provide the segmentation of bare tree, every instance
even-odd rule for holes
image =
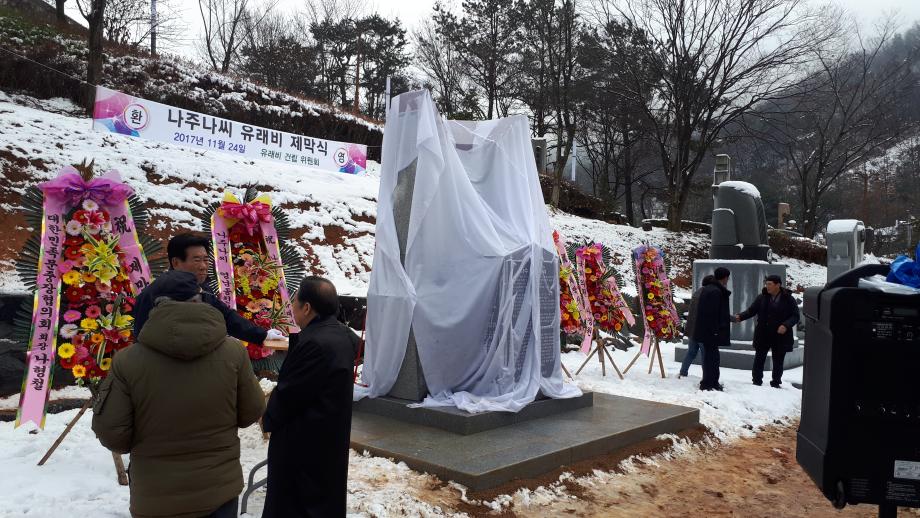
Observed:
[[[88,26],[87,82],[92,88],[99,83],[102,75],[103,67],[104,17],[107,4],[107,0],[89,0],[89,5],[85,6],[77,4],[82,16],[86,19]],[[94,105],[95,96],[94,91],[87,96],[89,111]]]
[[[457,41],[461,50],[460,57],[464,64],[465,71],[471,82],[479,88],[485,97],[486,105],[484,117],[489,120],[495,115],[507,115],[499,112],[501,108],[510,106],[509,99],[513,99],[509,88],[513,82],[516,70],[514,61],[519,47],[519,30],[518,11],[511,0],[463,0],[464,15],[456,29]]]
[[[65,8],[66,0],[55,0],[56,18],[57,22],[62,24],[67,22],[67,16],[65,12]]]
[[[103,17],[103,35],[105,40],[116,45],[136,48],[150,39],[155,32],[162,41],[172,41],[180,36],[181,32],[180,18],[171,1],[167,0],[158,0],[158,14],[155,20],[150,17],[150,0],[108,0]],[[75,0],[82,13],[90,13],[92,0]]]
[[[259,25],[275,6],[274,2],[266,4],[260,8],[254,5],[251,0],[198,0],[198,4],[203,26],[201,49],[203,56],[210,64],[213,70],[224,73],[228,72],[239,56],[239,52],[246,41],[248,32]]]
[[[413,33],[415,56],[415,63],[423,75],[425,82],[431,85],[440,111],[447,117],[453,117],[461,106],[463,76],[456,36],[453,32],[458,26],[454,15],[446,10],[440,3],[436,3],[432,18],[422,23]]]
[[[798,191],[799,207],[805,235],[813,236],[823,215],[822,199],[838,182],[842,175],[850,171],[864,180],[864,194],[868,195],[871,170],[858,167],[871,157],[893,145],[915,121],[902,115],[906,98],[917,83],[910,70],[917,57],[917,48],[910,55],[886,57],[885,48],[896,35],[894,23],[890,20],[879,27],[878,35],[867,40],[854,23],[841,27],[839,44],[815,50],[816,66],[793,90],[794,95],[781,101],[771,101],[761,106],[750,126],[762,128],[756,133],[784,159],[789,176]]]
[[[620,17],[626,25],[641,29],[650,39],[658,57],[652,64],[656,83],[647,83],[645,70],[635,70],[632,64],[626,62],[627,72],[634,77],[629,91],[637,106],[645,106],[667,188],[668,228],[678,231],[693,178],[714,141],[721,136],[723,129],[759,103],[785,92],[796,80],[798,68],[809,58],[816,42],[825,37],[825,31],[817,22],[817,15],[805,9],[805,0],[633,0],[622,6],[612,6],[607,10],[611,17]]]

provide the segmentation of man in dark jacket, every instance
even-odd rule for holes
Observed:
[[[729,302],[731,292],[726,288],[730,275],[730,271],[723,267],[717,267],[714,272],[712,278],[700,291],[696,318],[693,328],[692,338],[702,345],[704,351],[703,364],[703,377],[700,384],[700,390],[724,390],[719,382],[720,372],[720,360],[719,347],[726,347],[730,345],[730,327],[732,319]]]
[[[199,287],[192,273],[174,271],[160,277],[157,303],[136,343],[116,354],[111,371],[102,385],[94,406],[92,428],[104,446],[118,453],[130,453],[130,510],[133,517],[236,517],[238,496],[243,488],[238,428],[249,426],[257,421],[265,408],[264,395],[253,373],[246,351],[238,341],[227,337],[222,315],[208,304],[199,303]]]
[[[794,343],[793,327],[798,324],[800,317],[798,306],[790,292],[784,288],[782,278],[777,275],[771,275],[766,278],[762,294],[758,296],[749,308],[735,317],[736,321],[740,322],[757,316],[754,338],[755,357],[752,369],[753,385],[762,385],[763,373],[767,353],[772,352],[773,365],[771,386],[779,389],[784,368],[783,365],[785,354],[792,351]]]
[[[271,395],[263,421],[264,430],[271,433],[268,454],[268,479],[263,518],[284,518],[305,517],[332,518],[345,516],[353,381],[353,363],[357,347],[356,335],[337,320],[338,300],[334,285],[324,278],[309,277],[303,280],[292,303],[294,318],[301,330],[298,344],[289,351],[280,371],[277,385]]]
[[[710,284],[714,280],[712,275],[707,275],[702,279],[701,287],[692,294],[686,325],[683,333],[688,337],[688,348],[679,372],[678,378],[689,376],[689,369],[698,353],[701,354],[702,363],[705,363],[704,351],[694,337],[694,331],[698,310],[699,298],[704,286]]]
[[[222,314],[228,335],[243,341],[261,345],[267,339],[279,339],[283,336],[277,331],[272,332],[255,325],[227,306],[205,286],[209,265],[208,249],[211,243],[205,237],[185,232],[171,238],[167,246],[167,253],[171,270],[189,272],[195,275],[197,282],[202,288],[202,301],[215,308]],[[134,319],[134,335],[138,337],[147,320],[150,312],[154,305],[159,278],[138,295],[132,315]]]

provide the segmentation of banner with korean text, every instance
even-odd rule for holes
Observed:
[[[366,170],[367,146],[313,138],[249,125],[162,104],[135,97],[102,87],[97,87],[93,118],[93,130],[114,133],[181,145],[198,149],[219,151],[257,159],[351,174],[360,174]]]

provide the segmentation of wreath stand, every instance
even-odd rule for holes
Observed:
[[[609,360],[611,365],[621,380],[624,379],[623,372],[620,371],[611,354],[606,348],[603,342],[599,337],[596,328],[593,333],[592,341],[594,346],[588,356],[576,372],[577,376],[583,369],[594,355],[596,354],[600,363],[602,372],[602,376],[606,377],[606,367],[604,357],[606,356]]]
[[[92,395],[84,404],[77,414],[68,424],[39,462],[37,466],[43,466],[57,448],[63,441],[75,425],[93,403],[96,395]],[[121,455],[115,452],[110,452],[112,456],[115,466],[119,485],[125,486],[129,485],[128,476]]]
[[[663,364],[663,360],[659,342],[656,336],[652,336],[652,347],[650,351],[650,358],[651,358],[648,370],[648,373],[651,374],[656,360],[657,358],[660,370],[661,378],[666,378],[666,375]],[[640,349],[624,371],[624,373],[628,372],[633,365],[637,362],[642,353],[641,346]]]

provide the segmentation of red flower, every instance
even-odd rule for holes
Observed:
[[[85,298],[92,299],[96,298],[98,294],[97,290],[96,290],[94,285],[87,283],[81,288],[82,294]]]
[[[65,248],[64,253],[65,258],[71,260],[75,260],[81,257],[82,255],[81,251],[80,251],[79,247],[75,246],[69,246]]]
[[[74,286],[69,286],[65,291],[65,297],[72,303],[79,302],[83,295],[83,291],[81,288]]]
[[[77,236],[67,236],[64,241],[64,245],[70,247],[77,247],[81,246],[84,242],[84,238]]]
[[[74,212],[72,219],[84,224],[88,222],[87,215],[88,215],[88,211],[81,209]]]
[[[76,364],[74,355],[69,358],[65,358],[59,357],[59,362],[62,367],[66,369],[72,369],[75,364]]]

